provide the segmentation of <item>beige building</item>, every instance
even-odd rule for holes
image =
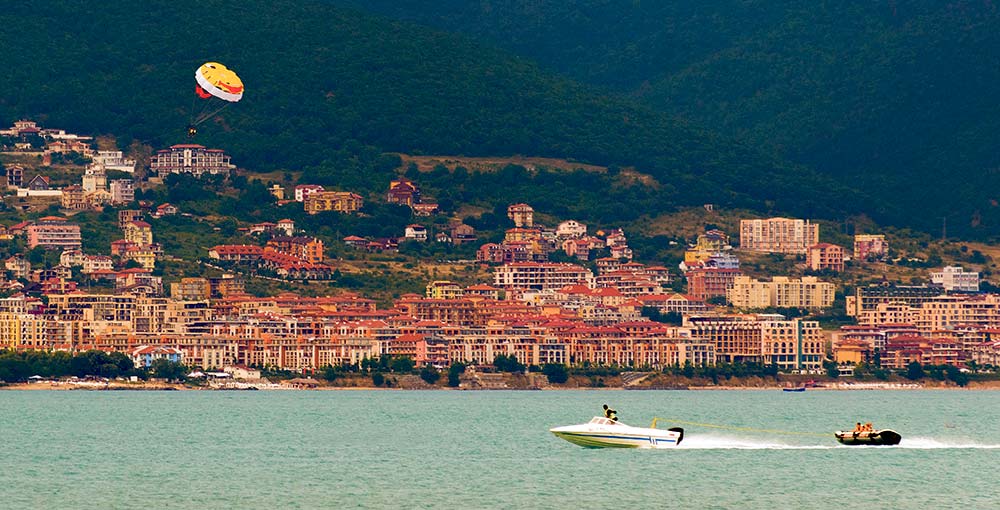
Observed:
[[[533,226],[533,216],[534,210],[530,205],[522,203],[509,205],[507,212],[508,217],[514,222],[516,228],[529,228]]]
[[[709,342],[715,346],[717,361],[724,362],[760,363],[766,365],[776,364],[782,369],[816,369],[820,367],[825,354],[825,342],[818,322],[799,319],[785,320],[783,316],[771,314],[753,315],[710,315],[685,317],[684,326],[689,332],[692,339]]]
[[[497,267],[494,276],[494,286],[504,289],[542,290],[551,289],[559,289],[568,285],[581,284],[593,288],[595,284],[595,278],[589,270],[579,265],[563,263],[543,263],[526,262],[522,263],[512,263]]]
[[[208,300],[211,296],[211,287],[208,279],[204,278],[189,277],[183,278],[178,282],[171,283],[170,288],[170,294],[173,299],[184,300]]]
[[[358,211],[363,205],[363,200],[361,196],[350,192],[321,191],[307,194],[304,199],[304,210],[309,214],[315,214],[325,211],[333,211],[347,213],[352,213]]]
[[[828,270],[838,272],[844,271],[844,249],[840,246],[828,243],[819,243],[809,247],[807,253],[807,265],[811,270],[816,271]]]
[[[769,282],[761,281],[745,276],[735,278],[733,286],[727,292],[727,298],[734,307],[749,309],[774,307],[783,308],[809,308],[814,309],[832,307],[835,294],[835,284],[820,281],[814,277],[804,277],[800,279],[794,279],[779,276],[775,277]]]
[[[799,254],[806,254],[808,247],[819,244],[819,227],[808,220],[783,218],[777,218],[740,220],[740,246],[742,250],[772,253]]]

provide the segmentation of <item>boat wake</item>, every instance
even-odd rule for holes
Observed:
[[[767,440],[754,438],[716,435],[691,435],[675,448],[682,449],[743,449],[748,450],[763,449],[776,450],[809,449],[825,449],[835,447],[824,445],[809,445],[786,443],[774,440]]]
[[[922,437],[903,438],[899,445],[889,446],[849,446],[837,444],[831,433],[830,444],[822,444],[822,439],[808,439],[817,443],[811,444],[804,444],[793,442],[784,442],[779,440],[719,435],[699,435],[691,434],[683,440],[681,444],[670,449],[701,449],[705,450],[720,449],[749,450],[800,450],[823,449],[852,450],[863,451],[873,449],[899,449],[1000,449],[1000,444],[986,444],[960,439],[938,439]]]
[[[931,438],[921,437],[908,438],[904,437],[898,446],[899,448],[920,449],[1000,449],[1000,444],[984,444],[962,439],[955,439],[943,440]]]

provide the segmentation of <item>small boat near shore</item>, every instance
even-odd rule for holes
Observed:
[[[684,429],[677,427],[664,430],[655,428],[656,419],[650,428],[633,427],[604,417],[594,417],[588,423],[577,425],[558,427],[549,430],[558,437],[575,444],[588,448],[667,448],[679,445],[684,436]]]
[[[840,443],[851,446],[865,445],[870,446],[883,446],[898,445],[901,440],[901,435],[890,429],[882,429],[868,432],[839,431],[835,432],[835,436]]]
[[[800,387],[794,388],[783,388],[782,391],[785,392],[802,392],[806,391],[807,388],[804,386]]]

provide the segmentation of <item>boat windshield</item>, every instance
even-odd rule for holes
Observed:
[[[610,419],[603,417],[594,417],[590,420],[590,424],[613,425],[618,425],[619,423]]]

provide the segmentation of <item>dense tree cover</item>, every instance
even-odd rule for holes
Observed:
[[[149,369],[149,373],[154,377],[164,379],[168,381],[183,381],[186,377],[188,370],[182,363],[161,358],[153,361]]]
[[[47,378],[74,376],[78,377],[95,376],[112,378],[125,375],[138,375],[132,361],[127,355],[120,353],[109,353],[93,350],[75,354],[59,351],[54,352],[42,351],[19,351],[5,350],[0,352],[0,381],[9,382],[22,382],[35,375]]]
[[[0,14],[0,43],[6,49],[5,71],[0,77],[0,120],[31,116],[45,124],[77,131],[116,134],[122,147],[134,139],[156,147],[185,141],[183,129],[191,117],[193,69],[207,59],[217,60],[238,71],[247,87],[243,101],[203,124],[195,142],[225,148],[239,165],[255,171],[291,169],[344,189],[383,187],[394,160],[381,151],[483,155],[523,154],[572,158],[601,164],[635,166],[657,180],[656,200],[670,205],[712,203],[825,217],[861,208],[860,197],[805,168],[789,165],[740,143],[727,140],[624,97],[610,94],[546,72],[528,61],[459,37],[334,7],[323,1],[213,0],[190,5],[158,0],[144,3],[141,9],[124,2],[91,7],[66,0],[38,3],[10,2]],[[564,191],[570,196],[586,187],[576,175]],[[221,34],[208,45],[191,33]]]
[[[672,312],[662,313],[657,308],[645,306],[641,310],[641,315],[653,321],[673,325],[681,325],[683,321],[683,316],[678,312]]]
[[[569,374],[567,368],[561,364],[545,364],[542,368],[542,372],[547,378],[550,383],[557,384],[561,384],[567,382]]]
[[[470,35],[495,44],[580,80],[635,94],[643,103],[757,145],[869,191],[873,201],[862,208],[876,219],[938,232],[945,216],[951,234],[995,237],[1000,231],[1000,207],[997,202],[999,156],[995,150],[1000,116],[1000,52],[1000,10],[994,2],[915,0],[827,2],[780,0],[765,2],[726,0],[636,2],[629,0],[572,0],[544,3],[514,0],[484,2],[399,0],[334,0],[380,13]]]
[[[779,371],[778,365],[767,365],[751,362],[747,363],[739,362],[729,363],[721,362],[714,365],[694,365],[688,361],[682,366],[665,367],[663,372],[672,375],[678,375],[690,378],[698,377],[711,379],[715,385],[722,379],[750,377],[768,377],[777,378]]]
[[[493,361],[493,365],[497,371],[501,372],[516,373],[521,373],[525,371],[525,365],[519,362],[514,355],[507,355],[497,354]]]
[[[448,375],[448,381],[447,383],[449,387],[460,387],[460,375],[465,372],[466,366],[464,363],[458,362],[454,362],[449,366]]]
[[[951,365],[924,365],[915,361],[907,365],[906,369],[902,371],[902,375],[908,379],[914,381],[918,381],[928,377],[935,380],[940,381],[949,380],[960,386],[967,386],[971,379],[969,374],[961,371],[958,367]]]
[[[441,376],[440,371],[435,368],[431,366],[427,365],[422,368],[419,373],[422,380],[429,384],[433,385],[439,380]]]

